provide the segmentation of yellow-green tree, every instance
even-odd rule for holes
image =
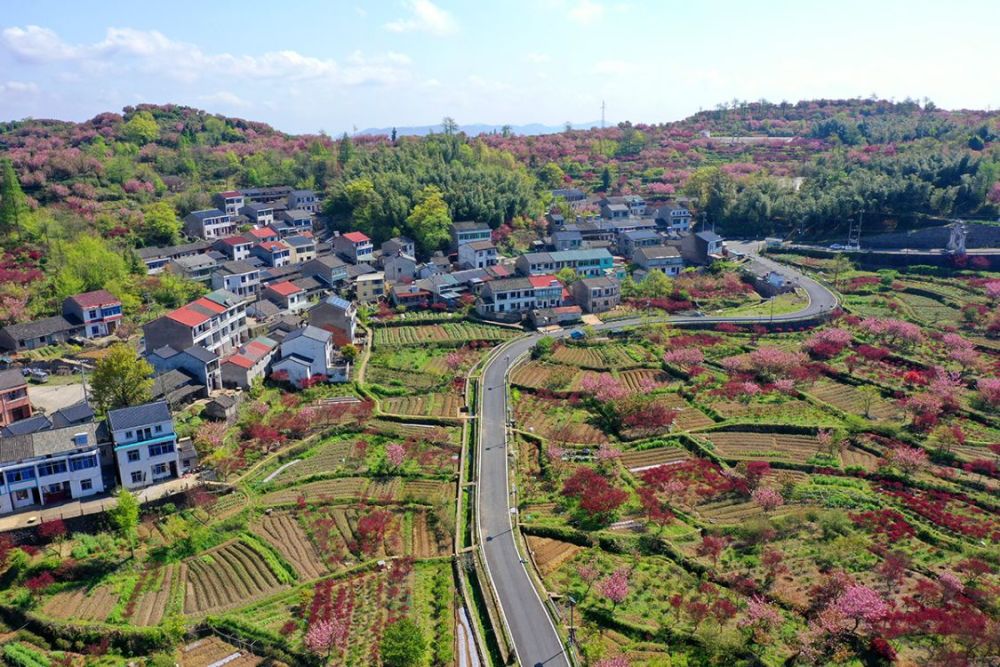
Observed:
[[[91,381],[92,395],[99,408],[104,411],[141,404],[151,400],[153,367],[143,359],[128,345],[121,343],[111,347],[106,355],[97,362]]]
[[[155,120],[149,111],[139,111],[127,122],[123,126],[122,131],[123,137],[128,141],[140,145],[152,142],[159,138],[159,129]]]
[[[426,186],[418,195],[416,204],[407,218],[407,223],[419,247],[426,253],[443,248],[449,242],[451,219],[448,207],[444,200],[441,190],[435,186]]]

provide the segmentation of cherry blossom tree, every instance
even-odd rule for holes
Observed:
[[[692,347],[690,348],[681,348],[669,351],[663,357],[663,361],[668,364],[678,366],[682,368],[689,368],[693,366],[699,365],[704,362],[704,355],[701,349]]]
[[[598,583],[598,592],[612,603],[613,609],[627,598],[629,591],[628,571],[624,568],[619,568],[613,572],[607,577]]]
[[[890,607],[876,590],[864,585],[856,584],[847,587],[831,605],[832,609],[855,622],[851,632],[856,631],[862,622],[871,624],[881,619],[889,613]]]
[[[696,553],[700,556],[706,556],[712,559],[713,564],[717,565],[719,557],[727,545],[727,541],[724,537],[705,534],[702,538],[701,542],[697,548]]]
[[[598,569],[590,563],[582,563],[577,568],[577,573],[580,578],[587,586],[584,597],[588,595],[593,584],[597,579],[599,575]]]
[[[803,347],[814,359],[830,359],[838,355],[851,343],[852,335],[846,330],[838,328],[833,328],[817,332],[803,343]]]
[[[769,513],[778,507],[784,504],[784,500],[780,492],[769,487],[760,487],[753,492],[752,497],[755,502],[763,509],[765,513]]]
[[[328,660],[333,650],[347,637],[347,626],[340,619],[331,618],[318,620],[310,626],[305,636],[305,645],[313,652],[325,656]]]
[[[769,639],[771,631],[782,623],[781,613],[772,605],[759,596],[752,596],[749,601],[745,617],[739,621],[738,626],[749,631],[750,640],[759,645],[766,643]]]
[[[396,442],[385,446],[386,460],[395,470],[401,467],[405,461],[406,451],[404,447]]]
[[[927,454],[925,450],[918,448],[907,447],[902,444],[891,449],[887,452],[886,457],[890,464],[899,469],[907,478],[926,468],[928,461]]]
[[[595,667],[629,667],[631,663],[625,655],[620,654],[615,656],[604,658],[593,663]]]
[[[996,409],[1000,408],[1000,378],[982,378],[977,381],[976,386],[980,399],[986,406]]]

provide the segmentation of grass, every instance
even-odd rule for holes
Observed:
[[[767,315],[781,315],[794,312],[802,309],[808,305],[808,299],[802,290],[797,289],[793,292],[778,295],[772,299],[763,299],[759,301],[717,311],[711,311],[713,316],[741,317]]]

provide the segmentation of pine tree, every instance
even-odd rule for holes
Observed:
[[[0,164],[0,233],[7,235],[17,234],[23,221],[24,197],[17,176],[9,159],[4,159]]]

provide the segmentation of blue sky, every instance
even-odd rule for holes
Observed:
[[[0,20],[0,120],[40,117],[80,120],[140,102],[178,103],[266,122],[288,132],[339,132],[375,126],[435,124],[448,115],[463,123],[583,122],[599,118],[602,98],[610,121],[657,122],[674,120],[733,98],[781,100],[865,96],[929,98],[945,108],[996,108],[1000,102],[1000,43],[994,32],[1000,21],[1000,3],[995,0],[938,2],[875,0],[829,3],[768,1],[510,0],[387,0],[379,2],[214,0],[157,2],[68,0],[4,0]]]

